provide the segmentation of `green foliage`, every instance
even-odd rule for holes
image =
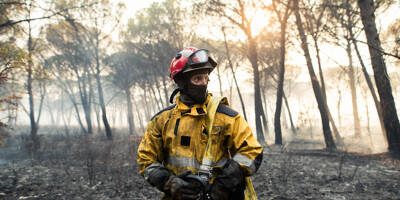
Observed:
[[[117,52],[110,56],[105,59],[104,62],[111,70],[111,71],[108,77],[113,85],[122,90],[130,89],[133,85],[138,83],[143,82],[148,73],[147,68],[148,64],[145,59],[136,54],[133,54],[125,52]]]
[[[156,75],[158,77],[168,77],[168,68],[172,57],[185,46],[189,44],[188,35],[184,31],[183,19],[185,14],[185,11],[177,6],[177,1],[173,0],[169,0],[161,3],[154,3],[148,8],[143,9],[136,15],[135,19],[130,19],[126,30],[121,33],[124,42],[123,44],[125,49],[129,52],[140,56],[149,61],[147,68],[152,72],[152,75]]]
[[[8,117],[0,119],[0,147],[2,144],[1,140],[6,137],[8,133],[6,129],[8,123],[2,120],[8,119],[13,117],[11,111],[17,110],[17,100],[21,98],[17,91],[10,90],[8,82],[10,74],[11,74],[16,70],[24,65],[26,61],[26,54],[22,50],[18,48],[12,43],[8,42],[4,43],[0,43],[0,113],[8,113]]]

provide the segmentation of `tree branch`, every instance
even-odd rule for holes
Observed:
[[[25,3],[19,2],[0,2],[0,5],[25,5]]]
[[[0,24],[0,29],[5,27],[12,26],[16,24],[24,22],[28,22],[37,20],[48,19],[53,17],[57,15],[61,15],[62,13],[72,9],[81,8],[89,7],[90,6],[94,4],[86,4],[88,5],[75,6],[63,9],[46,16],[38,17],[34,18],[30,18],[18,20],[17,21],[9,20],[4,23]]]

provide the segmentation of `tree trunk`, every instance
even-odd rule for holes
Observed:
[[[369,110],[368,101],[367,92],[366,90],[368,89],[361,88],[362,96],[363,94],[363,99],[365,103],[366,114],[367,124],[367,128],[369,134],[371,132],[370,127],[370,117]]]
[[[356,137],[359,138],[360,138],[360,124],[358,111],[357,98],[357,94],[355,82],[354,68],[352,59],[352,55],[351,44],[349,40],[347,42],[347,51],[349,62],[349,68],[348,72],[349,80],[349,84],[351,93],[352,101],[353,114],[354,124],[354,132]]]
[[[132,108],[131,95],[130,88],[126,88],[128,89],[125,89],[126,98],[127,102],[127,106],[128,110],[127,111],[127,116],[129,128],[129,134],[132,135],[134,134],[134,120]]]
[[[234,80],[235,84],[239,97],[243,113],[245,119],[247,122],[247,119],[245,107],[243,99],[238,84],[233,67],[233,64],[230,57],[230,54],[228,46],[226,39],[226,35],[223,27],[222,26],[222,31],[224,35],[224,41],[227,57],[229,64],[229,66],[231,70]]]
[[[100,65],[98,47],[98,35],[96,35],[96,46],[95,51],[96,55],[96,79],[98,91],[99,98],[99,102],[102,112],[102,118],[105,129],[106,135],[108,140],[112,140],[113,138],[113,137],[110,125],[108,121],[107,116],[106,107],[104,101],[104,97],[101,83],[100,76]]]
[[[98,105],[96,105],[92,108],[94,108],[96,118],[97,128],[97,132],[100,133],[102,132],[101,124],[100,115],[100,110]]]
[[[83,133],[88,134],[88,131],[83,124],[82,119],[80,115],[80,114],[79,110],[78,105],[74,98],[70,92],[69,93],[67,88],[64,88],[64,89],[68,96],[70,100],[73,105],[74,109],[76,113],[76,116],[78,123],[80,126]],[[68,120],[70,120],[69,118]]]
[[[106,107],[104,101],[103,93],[99,74],[95,76],[97,77],[96,78],[98,87],[99,97],[99,101],[102,112],[102,120],[105,127],[105,129],[106,135],[108,140],[112,140],[113,138],[111,128],[108,121],[107,116]]]
[[[229,87],[229,102],[232,102],[233,86],[233,80],[230,80],[229,82],[229,78],[227,74],[228,81]]]
[[[278,80],[276,107],[274,118],[275,140],[275,144],[283,145],[282,144],[282,138],[281,123],[282,101],[282,97],[284,93],[283,89],[284,87],[284,81],[285,65],[286,43],[286,33],[287,21],[291,13],[289,5],[286,8],[284,17],[282,19],[277,11],[276,10],[280,24],[281,29],[280,40],[280,54],[279,69]]]
[[[296,0],[294,2],[294,7],[297,27],[300,35],[301,43],[302,48],[304,52],[311,81],[316,99],[320,113],[325,141],[326,146],[327,150],[335,150],[336,148],[330,128],[329,123],[328,115],[327,114],[326,107],[327,107],[323,99],[323,96],[316,76],[313,68],[309,51],[308,47],[307,40],[303,27],[299,11],[299,7],[298,6],[299,2],[300,1]]]
[[[84,111],[86,123],[87,125],[87,132],[88,134],[92,134],[93,133],[93,129],[91,115],[91,110],[90,106],[91,107],[88,103],[89,102],[82,102],[82,106]]]
[[[61,116],[63,120],[65,132],[66,135],[69,136],[69,122],[72,120],[67,120],[65,116],[65,113],[68,111],[64,111],[64,99],[63,90],[61,93],[61,100],[60,105],[61,103],[60,107],[61,113],[62,116]],[[71,113],[73,112],[69,109],[68,108],[69,113]]]
[[[160,106],[158,99],[157,101],[156,93],[152,85],[149,85],[150,90],[151,92],[150,96],[153,95],[153,99],[152,97],[151,99],[156,102],[153,102],[153,106],[154,104],[158,107],[155,109],[159,110],[162,110],[163,108],[161,104]],[[154,106],[153,107],[154,109]]]
[[[167,107],[168,104],[165,104],[164,106],[164,101],[163,101],[161,92],[160,88],[159,81],[155,78],[156,89],[159,97],[159,101],[156,102],[159,104],[161,104],[161,108]]]
[[[217,67],[217,75],[219,83],[219,87],[221,98],[223,96],[222,83],[220,69],[220,67]]]
[[[149,101],[151,106],[152,104],[151,111],[150,113],[154,114],[163,109],[158,102],[155,91],[153,87],[154,86],[149,85],[150,90],[149,97]]]
[[[320,55],[320,51],[317,38],[315,37],[313,37],[316,53],[318,65],[319,70],[319,74],[321,85],[321,89],[324,99],[327,100],[326,90],[324,78],[322,68],[321,60]]]
[[[318,43],[318,40],[316,36],[313,37],[315,47],[318,64],[320,81],[321,83],[321,87],[322,95],[323,95],[329,120],[332,126],[333,132],[338,143],[343,143],[343,141],[336,126],[336,124],[332,116],[328,105],[328,101],[326,93],[326,89],[325,84],[321,61],[320,55],[320,51]]]
[[[72,64],[72,68],[77,77],[78,87],[82,105],[84,111],[86,123],[87,123],[87,128],[86,133],[91,134],[93,133],[93,130],[91,118],[91,100],[93,91],[92,88],[91,75],[89,72],[88,67],[88,63],[84,63],[83,66],[83,70],[84,70],[83,74],[80,74],[80,73],[77,66],[76,65],[82,61],[78,61],[76,55],[74,58],[75,60],[73,66]],[[74,20],[71,18],[66,17],[65,19],[74,29],[75,36],[78,41],[80,44],[84,44],[84,43],[79,35],[79,31],[77,25],[76,25]],[[87,88],[88,87],[89,93],[88,95]],[[76,53],[80,53],[79,51]]]
[[[85,71],[84,75],[80,76],[76,66],[74,66],[74,70],[77,76],[78,87],[81,101],[83,110],[85,115],[85,118],[87,126],[87,133],[92,135],[93,131],[91,116],[91,106],[90,102],[91,96],[91,85],[90,87],[91,82],[89,73],[86,64],[84,66],[84,71]],[[87,88],[88,86],[89,88],[89,93],[88,95]]]
[[[362,71],[366,80],[367,84],[373,98],[376,109],[379,119],[381,129],[383,136],[387,142],[385,127],[383,121],[382,112],[379,100],[378,99],[372,82],[370,77],[368,73],[365,65],[362,59],[361,55],[359,51],[358,46],[353,34],[351,34],[353,44],[358,58],[362,68]]]
[[[339,123],[339,126],[342,127],[341,112],[341,108],[340,110],[341,105],[342,97],[340,89],[336,90],[338,91],[338,95],[337,110],[337,115]]]
[[[147,100],[147,94],[148,92],[145,85],[143,89],[142,87],[143,91],[143,94],[142,95],[143,101],[145,105],[144,104],[145,116],[148,120],[149,119],[152,117],[150,113],[151,112],[150,109],[150,104]]]
[[[165,105],[169,105],[170,104],[169,100],[169,96],[168,93],[166,80],[165,76],[162,76],[162,80],[164,93],[165,101]]]
[[[143,124],[142,116],[139,110],[139,109],[135,109],[136,111],[137,117],[139,121],[140,126],[140,130],[143,132],[140,134],[144,134],[145,130],[145,128]],[[135,106],[137,108],[139,108],[138,103],[135,101],[134,100]]]
[[[297,135],[297,133],[292,117],[290,108],[288,102],[287,98],[284,92],[283,95],[283,96],[287,110],[288,113],[291,126],[292,132],[295,135]]]
[[[32,148],[31,150],[34,155],[36,154],[37,150],[39,150],[40,146],[40,142],[38,137],[37,134],[38,129],[37,124],[35,120],[35,111],[34,107],[33,90],[32,86],[33,80],[33,68],[32,55],[33,47],[31,33],[31,25],[29,20],[28,23],[28,63],[27,68],[27,90],[29,98],[29,110],[30,126],[31,130],[30,131],[30,135],[32,142]]]
[[[343,139],[339,133],[339,132],[334,121],[329,108],[327,102],[327,100],[324,100],[329,120],[331,123],[334,135],[338,144],[341,145],[345,144],[343,143]]]
[[[39,123],[41,116],[43,108],[44,101],[47,93],[46,87],[42,81],[40,88],[41,88],[40,91],[40,99],[39,104],[38,113],[36,121],[36,127],[39,127]]]
[[[268,115],[267,106],[267,102],[265,94],[265,90],[264,89],[262,90],[263,104],[264,114],[265,118],[263,118],[263,125],[266,137],[269,133],[268,122]]]
[[[106,132],[107,139],[112,140],[113,136],[112,135],[110,124],[108,123],[107,116],[106,106],[104,102],[103,89],[101,85],[100,78],[100,71],[99,67],[95,67],[97,68],[96,79],[97,83],[97,87],[99,94],[99,101],[101,109],[103,124],[104,124],[104,128]]]
[[[378,91],[380,97],[380,101],[382,110],[382,114],[386,131],[388,143],[389,148],[387,149],[391,152],[400,155],[400,126],[395,104],[393,96],[390,82],[386,67],[381,51],[382,50],[380,41],[379,36],[377,32],[375,21],[374,8],[374,4],[373,0],[358,0],[358,4],[360,8],[361,17],[365,32],[369,49],[371,60],[372,65],[375,77],[375,80]]]
[[[285,48],[286,40],[286,24],[287,18],[285,21],[281,21],[281,25],[280,46],[280,56],[279,69],[278,80],[277,95],[276,108],[274,118],[275,140],[275,144],[282,145],[282,141],[281,122],[282,98],[284,92],[283,91],[284,80],[285,64],[285,54],[286,46]]]
[[[251,64],[253,69],[254,83],[254,91],[255,91],[254,95],[255,115],[256,127],[257,139],[260,144],[265,145],[266,143],[265,138],[263,132],[261,121],[261,117],[265,117],[262,105],[260,91],[260,83],[259,76],[258,61],[257,50],[255,42],[251,35],[251,32],[250,32],[251,28],[249,27],[248,33],[247,38],[248,36],[249,46],[249,56]]]

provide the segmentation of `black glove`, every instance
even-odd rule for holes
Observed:
[[[211,196],[213,200],[244,200],[244,191],[246,186],[245,183],[245,176],[242,168],[237,162],[233,160],[229,160],[221,169],[221,174],[217,175],[211,187],[210,192]]]
[[[202,195],[202,192],[199,186],[199,185],[196,184],[185,180],[185,177],[189,175],[192,172],[188,171],[187,171],[177,176],[171,175],[167,182],[166,182],[164,187],[163,189],[165,193],[169,195],[175,200],[193,200],[200,199]]]
[[[170,173],[168,169],[160,166],[160,167],[155,168],[150,171],[146,179],[151,185],[155,187],[161,191],[163,191],[163,189],[165,184],[168,180],[170,176]]]

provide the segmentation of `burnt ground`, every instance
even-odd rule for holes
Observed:
[[[30,142],[23,136],[12,136],[5,140],[6,147],[0,148],[0,199],[12,200],[17,199],[52,199],[83,199],[87,200],[94,199],[159,199],[161,194],[149,185],[138,173],[138,167],[136,163],[136,151],[140,138],[117,137],[113,142],[106,141],[101,137],[87,137],[76,134],[67,137],[64,135],[42,136],[40,150],[35,155],[30,149]],[[298,147],[306,146],[309,141],[298,141],[297,144],[283,146],[267,146],[264,150],[264,160],[258,172],[252,179],[259,199],[333,199],[337,200],[352,199],[400,199],[400,161],[392,158],[386,153],[369,155],[341,152],[326,152],[325,150],[311,149],[305,150]]]

